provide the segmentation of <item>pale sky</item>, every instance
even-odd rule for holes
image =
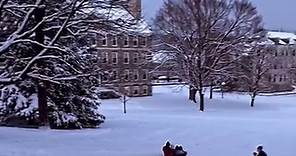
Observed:
[[[266,28],[271,29],[285,29],[291,31],[296,31],[296,0],[251,0],[257,7],[259,12],[263,17],[265,25]],[[150,19],[154,17],[157,11],[161,6],[163,2],[163,0],[142,0],[143,6],[143,14],[146,19]]]

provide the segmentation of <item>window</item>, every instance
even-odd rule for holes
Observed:
[[[145,52],[141,54],[141,58],[142,56],[143,61],[147,61],[146,58],[147,60],[147,56]]]
[[[269,83],[270,82],[272,81],[272,77],[270,75],[268,78]]]
[[[118,60],[118,57],[117,52],[112,52],[112,62],[113,64],[117,64]]]
[[[124,52],[124,64],[129,64],[129,53],[128,52]]]
[[[142,77],[143,80],[147,80],[147,79],[148,75],[147,77],[148,73],[147,70],[144,70]]]
[[[275,51],[274,56],[275,56],[279,55],[277,53],[277,51]]]
[[[125,95],[129,95],[130,89],[131,88],[127,86],[125,87],[124,88]]]
[[[280,75],[279,82],[282,82],[282,75]]]
[[[277,69],[277,65],[274,65],[274,69]]]
[[[136,35],[133,39],[133,46],[138,46],[138,37]]]
[[[108,53],[107,52],[103,52],[102,55],[102,63],[108,63]]]
[[[139,54],[138,53],[134,53],[133,62],[134,63],[138,63]]]
[[[127,82],[129,79],[129,70],[125,70],[124,73],[124,78]]]
[[[284,75],[283,80],[286,81],[287,81],[287,77],[288,76]]]
[[[97,45],[97,36],[95,34],[91,34],[89,42],[90,42],[91,47],[96,47]]]
[[[117,80],[118,76],[117,71],[115,70],[113,70],[111,74],[111,80]]]
[[[276,79],[277,75],[274,75],[273,82],[276,82]]]
[[[292,55],[295,56],[296,54],[295,50],[293,50]]]
[[[148,52],[146,56],[146,60],[151,61],[153,57],[152,58],[152,53],[150,52]],[[146,52],[145,51],[145,53],[146,53]]]
[[[142,37],[141,40],[140,46],[141,45],[142,46],[146,46],[146,42],[147,38],[146,37]]]
[[[138,70],[134,70],[134,80],[138,80],[139,76],[139,74]]]
[[[107,46],[107,35],[104,35],[102,38],[102,46]]]
[[[124,36],[124,41],[123,42],[125,43],[123,43],[125,47],[129,45],[129,37],[128,36]]]
[[[117,46],[117,36],[115,35],[113,35],[111,40],[112,46]]]
[[[139,87],[137,86],[135,86],[133,90],[133,94],[136,96],[139,95]]]
[[[148,95],[148,86],[143,86],[143,95]]]

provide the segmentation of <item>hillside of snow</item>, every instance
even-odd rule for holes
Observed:
[[[123,114],[122,105],[119,100],[106,100],[102,101],[102,107],[103,113],[107,118],[104,124],[98,129],[93,129],[66,131],[43,129],[27,129],[0,127],[0,156],[109,156],[161,156],[161,147],[167,139],[176,144],[182,144],[187,151],[189,156],[224,156],[228,155],[243,156],[250,156],[255,148],[257,144],[263,144],[265,149],[269,156],[290,156],[295,155],[294,148],[296,144],[296,95],[282,96],[264,96],[258,97],[254,108],[249,108],[249,96],[232,93],[225,94],[222,100],[220,93],[215,93],[213,100],[206,99],[206,112],[199,112],[196,104],[190,103],[187,99],[188,88],[184,87],[161,86],[163,87],[154,87],[154,96],[141,98],[132,98],[128,101],[127,108],[127,114]]]

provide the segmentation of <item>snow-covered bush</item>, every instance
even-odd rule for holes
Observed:
[[[80,83],[76,83],[69,86],[53,86],[51,92],[49,96],[49,119],[51,128],[64,129],[68,129],[89,128],[93,128],[97,127],[100,123],[104,122],[105,117],[99,112],[100,101],[96,93],[91,91],[91,89],[88,89],[80,85]]]
[[[72,129],[89,128],[93,128],[97,127],[100,123],[104,122],[105,117],[99,112],[100,101],[96,93],[88,90],[76,84],[78,86],[60,86],[52,85],[49,93],[48,100],[48,117],[51,128],[58,129]],[[38,98],[37,93],[29,93],[27,89],[33,87],[24,88],[24,82],[18,86],[14,85],[10,85],[2,87],[0,91],[0,122],[4,124],[18,126],[38,126],[39,122],[38,102]]]
[[[0,90],[0,122],[8,124],[17,125],[37,125],[38,123],[38,101],[37,94],[35,93],[29,93],[23,90],[21,90],[25,88],[19,89],[26,83],[23,83],[18,86],[14,85],[10,85],[2,87]]]

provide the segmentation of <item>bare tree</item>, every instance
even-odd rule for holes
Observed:
[[[250,107],[254,107],[256,97],[260,91],[264,91],[268,89],[270,84],[271,78],[268,74],[268,72],[271,67],[270,55],[267,51],[265,45],[252,45],[250,48],[243,56],[239,61],[238,70],[239,76],[238,74],[239,85],[243,90],[247,90],[249,93],[251,98]]]
[[[221,76],[227,77],[231,72],[231,66],[238,58],[243,49],[243,45],[259,38],[264,35],[262,27],[262,21],[255,8],[251,3],[246,0],[223,1],[217,0],[167,0],[161,10],[159,11],[155,20],[155,25],[160,41],[159,47],[169,49],[168,55],[174,59],[176,69],[182,78],[186,80],[193,92],[191,96],[195,97],[197,91],[199,94],[200,111],[204,111],[204,87],[208,85],[213,78]]]

